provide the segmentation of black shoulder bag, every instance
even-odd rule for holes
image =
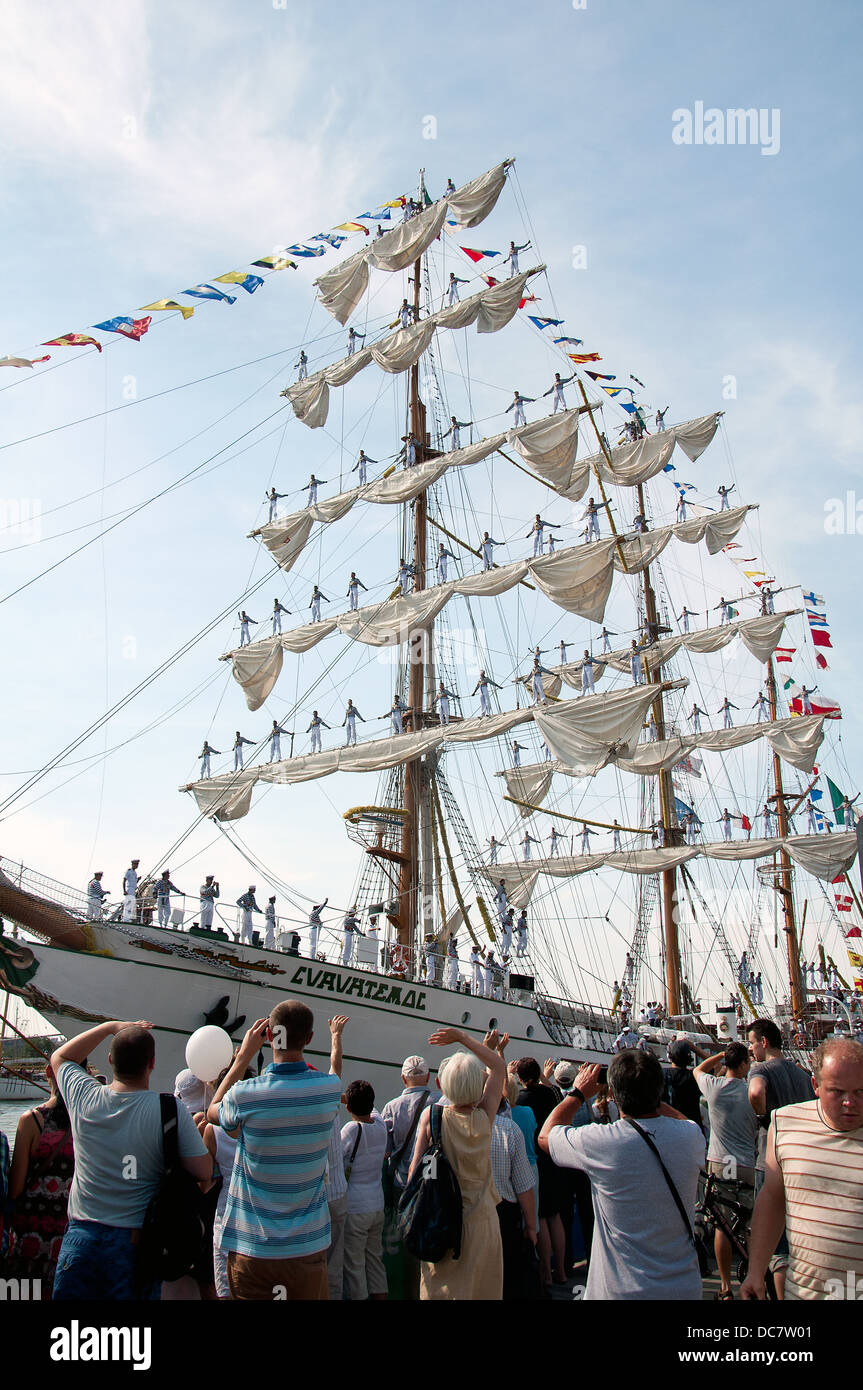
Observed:
[[[398,1181],[398,1173],[400,1165],[415,1136],[420,1117],[428,1099],[428,1092],[424,1092],[415,1110],[407,1136],[398,1150],[383,1161],[382,1181],[386,1208],[391,1209],[397,1206],[402,1189]]]
[[[688,1238],[696,1252],[702,1277],[709,1272],[709,1262],[701,1244],[696,1238],[690,1220],[678,1191],[663,1161],[658,1149],[650,1135],[645,1132],[633,1119],[627,1116],[626,1121],[642,1138],[655,1155],[684,1224]]]
[[[408,1251],[420,1260],[435,1263],[447,1256],[458,1259],[461,1253],[463,1215],[461,1191],[455,1174],[444,1152],[442,1140],[442,1108],[436,1104],[429,1107],[431,1144],[404,1191],[399,1204],[398,1231]]]

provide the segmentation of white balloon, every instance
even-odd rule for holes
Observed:
[[[204,1025],[193,1033],[187,1041],[185,1055],[187,1066],[199,1080],[208,1083],[213,1082],[218,1074],[230,1063],[233,1055],[233,1044],[231,1038],[222,1028],[212,1025]]]

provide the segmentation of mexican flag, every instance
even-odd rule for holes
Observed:
[[[838,824],[846,826],[844,806],[845,795],[828,776],[825,776],[835,817]]]

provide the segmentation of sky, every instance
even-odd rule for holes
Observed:
[[[821,688],[840,699],[846,718],[829,735],[836,768],[861,764],[856,684],[861,657],[855,588],[861,537],[825,529],[836,498],[856,516],[861,428],[859,317],[859,5],[832,3],[828,23],[814,24],[810,5],[730,2],[717,11],[683,2],[554,3],[472,12],[445,0],[433,7],[330,3],[325,10],[272,3],[6,3],[0,74],[2,354],[52,357],[42,367],[0,370],[0,610],[5,654],[0,741],[0,792],[6,797],[266,573],[267,563],[247,533],[264,519],[261,500],[271,482],[296,495],[311,469],[329,480],[348,471],[359,442],[377,459],[397,449],[404,385],[363,380],[341,393],[327,431],[306,432],[279,397],[304,342],[316,365],[342,355],[343,334],[315,301],[311,281],[336,255],[275,276],[232,306],[201,303],[190,321],[159,313],[141,344],[116,340],[104,352],[36,346],[195,285],[414,189],[421,166],[433,195],[513,156],[516,169],[496,211],[463,244],[497,247],[528,238],[549,268],[540,312],[554,314],[614,371],[644,380],[648,402],[681,420],[723,408],[723,432],[692,476],[707,496],[723,478],[761,507],[745,535],[780,581],[824,594],[835,648]],[[236,641],[229,617],[4,815],[0,853],[82,888],[97,867],[115,893],[132,854],[154,869],[195,818],[178,787],[195,776],[203,737],[224,751],[237,727],[256,740],[292,703],[289,688],[251,716],[218,656]],[[348,788],[331,779],[266,798],[238,832],[305,899],[348,904],[358,863],[340,814],[374,793],[374,778],[356,778]],[[495,338],[440,348],[449,411],[472,410],[489,430],[516,386],[533,396],[561,363],[521,322]],[[298,619],[316,580],[338,600],[348,568],[382,592],[398,561],[398,539],[368,507],[336,537],[312,545],[294,575],[247,600],[253,617],[266,616],[276,591]],[[204,823],[171,858],[172,879],[190,893],[213,871],[231,902],[256,876],[213,826]],[[501,464],[478,470],[471,523],[514,536],[547,495],[521,492]],[[697,107],[764,111],[771,144],[675,143],[675,114]],[[354,700],[374,718],[391,702],[385,669],[365,652],[355,668]],[[309,664],[323,711],[341,721],[345,683],[324,643]],[[581,642],[585,623],[560,631],[528,606],[519,611],[519,655],[547,636]],[[710,666],[708,697],[739,677],[753,700],[759,676],[732,654]],[[368,321],[377,332],[406,289],[400,275],[376,286]],[[678,576],[717,599],[732,566],[708,579],[689,555]],[[148,505],[71,558],[63,559],[139,503]],[[555,519],[573,528],[567,504],[553,502]],[[200,472],[164,497],[157,494],[194,468]],[[796,670],[814,676],[810,646]],[[463,387],[468,350],[475,395]],[[292,725],[304,739],[306,706]],[[475,827],[480,838],[510,822]]]

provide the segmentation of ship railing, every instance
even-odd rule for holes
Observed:
[[[86,917],[88,912],[88,901],[86,893],[69,886],[28,868],[22,863],[0,855],[0,870],[11,883],[23,891]]]

